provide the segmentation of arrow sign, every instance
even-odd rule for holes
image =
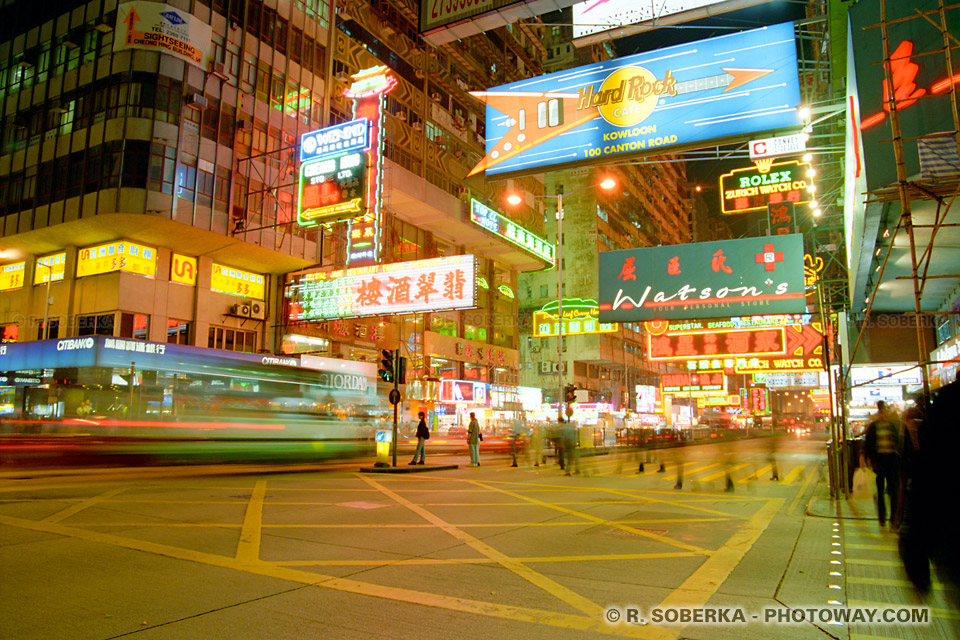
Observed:
[[[796,356],[803,356],[818,355],[822,354],[822,346],[823,336],[820,330],[820,324],[792,324],[785,327],[785,349],[786,353]]]

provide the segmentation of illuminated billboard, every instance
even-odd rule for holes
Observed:
[[[24,284],[25,269],[26,263],[22,261],[20,262],[4,265],[0,269],[0,291],[7,291],[21,288]]]
[[[471,220],[486,229],[534,255],[552,264],[556,261],[554,255],[555,251],[554,245],[532,233],[516,223],[476,200],[471,199]]]
[[[799,234],[786,235],[600,252],[599,257],[599,319],[603,322],[622,322],[780,313],[804,313],[806,309],[804,284],[803,237]]]
[[[598,320],[599,310],[595,300],[575,298],[563,300],[563,335],[577,335],[615,332],[619,330],[619,323],[602,323]],[[543,306],[540,310],[533,312],[533,326],[532,333],[533,337],[549,337],[558,335],[560,329],[557,319],[557,302],[553,301]]]
[[[476,258],[472,255],[456,256],[302,274],[292,276],[285,288],[285,296],[289,302],[289,318],[291,322],[318,321],[349,317],[374,316],[476,308]]]
[[[725,214],[733,214],[764,209],[770,204],[785,202],[796,204],[808,202],[810,197],[806,175],[811,168],[810,164],[797,161],[773,163],[765,170],[755,165],[748,167],[736,169],[720,177],[721,201],[721,211]]]
[[[47,283],[47,281],[54,282],[63,280],[65,276],[66,256],[66,252],[61,252],[56,254],[40,257],[36,260],[34,271],[34,285]]]
[[[727,380],[723,371],[706,371],[704,372],[695,372],[669,373],[661,375],[661,385],[662,393],[669,394],[679,397],[690,396],[688,397],[727,395]]]
[[[113,51],[137,49],[167,54],[207,71],[207,52],[211,50],[211,26],[187,10],[163,3],[136,0],[119,4],[116,16],[116,28],[113,38]]]
[[[366,178],[368,167],[367,154],[362,152],[355,152],[335,157],[321,159],[301,165],[300,178],[300,205],[298,221],[301,226],[309,226],[355,218],[363,214],[366,208],[367,182]]]
[[[78,255],[76,277],[81,277],[106,273],[116,271],[125,271],[147,276],[151,278],[155,276],[157,258],[155,249],[147,247],[126,241],[121,241],[94,247],[80,249]]]
[[[714,330],[687,332],[665,332],[656,336],[647,331],[647,358],[653,361],[671,361],[707,358],[723,358],[736,356],[782,354],[785,348],[784,327],[772,327],[759,329]]]
[[[580,38],[634,24],[655,21],[651,28],[682,23],[708,16],[712,16],[766,2],[768,0],[737,0],[736,2],[727,0],[658,0],[654,2],[646,0],[586,0],[573,5],[573,38]]]
[[[602,162],[647,154],[669,152],[709,140],[721,139],[802,124],[796,108],[800,103],[793,23],[786,23],[618,58],[471,93],[486,104],[486,155],[469,175],[485,172],[489,175],[543,172],[543,168]]]
[[[265,300],[265,279],[264,275],[243,271],[235,268],[213,263],[211,273],[211,282],[210,287],[212,291],[261,300]]]

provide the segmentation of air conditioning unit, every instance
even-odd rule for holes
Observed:
[[[94,29],[104,34],[113,31],[113,22],[108,20],[106,16],[99,19],[94,26]]]
[[[252,122],[245,120],[238,120],[236,123],[236,130],[252,130]]]
[[[205,109],[208,105],[208,100],[200,93],[194,93],[186,95],[185,100],[186,105],[199,109]]]
[[[421,131],[423,130],[423,126],[420,122],[416,122],[412,124],[412,128],[417,131]]]
[[[265,303],[258,301],[251,301],[248,305],[250,309],[250,313],[249,317],[256,319],[261,320],[265,319],[266,313]]]
[[[209,72],[216,77],[222,80],[227,80],[228,76],[226,70],[225,63],[218,61],[211,61],[209,68]]]
[[[551,373],[554,371],[553,367],[553,363],[547,362],[540,362],[540,373]]]
[[[406,113],[402,111],[400,111],[397,115],[396,117],[400,120],[402,121],[406,121],[407,119]]]
[[[441,96],[439,93],[433,92],[435,93],[431,93],[431,99],[436,102],[440,102],[441,100]]]

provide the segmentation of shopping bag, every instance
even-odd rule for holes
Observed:
[[[871,498],[875,492],[876,484],[875,475],[874,471],[862,466],[856,469],[853,476],[852,493],[854,499],[864,499]]]

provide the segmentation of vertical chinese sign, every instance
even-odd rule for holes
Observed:
[[[348,224],[348,240],[346,262],[351,268],[376,264],[380,256],[381,199],[383,176],[384,120],[384,102],[386,94],[397,85],[397,81],[383,65],[361,71],[351,76],[353,83],[343,94],[353,101],[354,120],[302,135],[300,143],[300,161],[298,223],[305,227],[334,224],[345,220]]]
[[[769,235],[784,235],[796,232],[795,204],[792,202],[767,203],[769,231]]]

